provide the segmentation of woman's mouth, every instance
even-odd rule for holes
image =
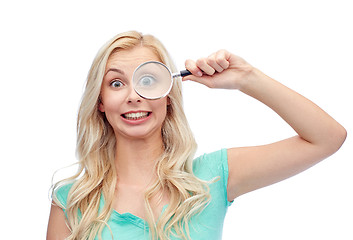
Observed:
[[[142,119],[147,117],[152,113],[150,112],[131,112],[123,114],[121,116],[126,119],[129,120],[137,120]]]

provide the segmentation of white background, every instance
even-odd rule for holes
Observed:
[[[353,239],[353,206],[352,185],[353,181],[352,144],[353,116],[352,112],[353,48],[353,8],[349,0],[322,1],[305,0],[287,1],[262,1],[258,0],[234,1],[184,1],[22,1],[3,1],[0,5],[0,96],[1,100],[0,137],[1,218],[3,222],[1,239],[45,239],[50,203],[48,196],[53,171],[75,162],[75,128],[77,111],[88,69],[99,48],[115,34],[128,30],[136,30],[157,36],[166,46],[180,70],[185,60],[206,56],[219,49],[224,48],[240,56],[267,74],[312,100],[341,123],[348,130],[348,137],[341,150],[323,162],[299,175],[282,182],[240,197],[231,207],[225,220],[224,239],[251,240],[258,239],[285,240],[298,239]],[[199,146],[198,155],[225,147],[255,145],[268,143],[292,136],[294,132],[269,108],[237,91],[211,90],[194,83],[184,83],[185,109]],[[71,171],[58,173],[56,180],[65,175]]]

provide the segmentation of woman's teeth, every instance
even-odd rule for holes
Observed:
[[[149,112],[139,112],[135,113],[129,113],[123,114],[123,117],[130,120],[135,120],[143,118],[148,116],[149,114]]]

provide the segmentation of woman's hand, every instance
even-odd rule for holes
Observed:
[[[211,88],[234,89],[240,89],[243,83],[254,75],[254,68],[243,59],[225,50],[220,50],[207,57],[198,59],[196,62],[192,60],[186,60],[185,67],[193,74],[183,78],[184,81],[189,80],[197,82],[205,85]]]

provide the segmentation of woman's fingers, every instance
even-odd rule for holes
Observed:
[[[218,64],[217,60],[216,59],[216,54],[214,54],[210,55],[207,59],[207,64],[211,67],[217,72],[222,72],[224,70],[222,66]]]
[[[203,74],[201,69],[197,66],[195,61],[189,59],[185,61],[185,65],[186,69],[190,71],[194,76],[199,76],[200,78]]]
[[[223,70],[228,68],[230,64],[229,61],[230,55],[231,55],[228,51],[224,50],[220,50],[215,53],[215,60],[217,63]]]
[[[196,63],[197,67],[202,70],[202,72],[208,75],[212,75],[214,74],[216,70],[210,65],[208,61],[210,59],[208,58],[201,58],[196,61]]]
[[[214,84],[213,77],[215,73],[220,73],[229,67],[227,52],[225,50],[221,50],[212,54],[206,58],[201,58],[196,61],[190,60],[186,60],[185,65],[186,69],[188,69],[192,74],[192,75],[184,77],[183,80],[189,80],[197,82],[205,85],[212,88]]]
[[[228,68],[229,67],[229,63],[228,61],[230,54],[230,53],[225,50],[220,50],[210,55],[207,59],[208,65],[209,65],[215,69],[215,71],[219,72],[219,73]]]
[[[205,58],[201,58],[196,61],[191,60],[187,60],[185,63],[186,68],[193,74],[183,78],[183,80],[189,80],[201,83],[211,88],[238,89],[240,82],[243,82],[246,77],[251,71],[252,67],[242,59],[236,56],[225,50],[220,50]]]
[[[199,77],[203,75],[204,74],[211,76],[217,72],[220,73],[229,67],[229,63],[228,60],[230,53],[224,50],[220,50],[215,53],[212,54],[206,58],[201,58],[196,61],[188,60],[185,63],[186,68],[194,75]]]

